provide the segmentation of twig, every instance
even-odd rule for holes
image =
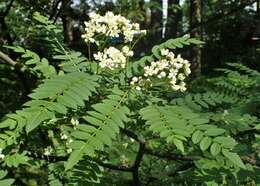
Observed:
[[[8,30],[8,29],[7,25],[5,21],[5,17],[9,14],[9,10],[10,11],[13,4],[14,0],[11,0],[6,9],[3,13],[3,14],[0,15],[0,24],[1,24],[4,31],[4,34],[6,38],[9,45],[12,45],[13,41],[13,40]]]
[[[16,62],[9,57],[9,56],[1,51],[0,52],[0,58],[4,60],[2,61],[4,61],[14,67],[17,65],[17,62]]]
[[[192,161],[201,159],[201,157],[199,156],[186,156],[178,154],[170,153],[165,153],[157,152],[151,149],[146,148],[145,151],[145,153],[159,158],[170,160],[177,160],[188,161]]]
[[[255,152],[254,154],[243,156],[241,156],[241,159],[246,162],[252,165],[254,165],[260,167],[260,161],[258,160],[257,159],[255,155]]]
[[[145,143],[145,140],[144,139],[140,139],[138,135],[131,131],[130,130],[121,128],[121,132],[127,136],[131,138],[140,143]]]
[[[167,175],[171,177],[172,177],[176,176],[179,172],[187,170],[195,166],[196,165],[192,162],[188,162],[186,163],[181,165],[174,170],[175,171],[169,174]]]
[[[71,0],[63,0],[65,1],[62,0],[62,3],[60,9],[59,9],[57,14],[56,15],[54,19],[54,22],[55,24],[58,19],[63,10],[63,8],[64,10],[70,1],[71,3]]]
[[[128,172],[132,172],[133,170],[133,168],[131,167],[127,167],[120,165],[115,165],[107,163],[105,163],[99,160],[93,160],[93,161],[102,166],[109,169],[121,171]]]
[[[53,6],[52,11],[49,17],[49,20],[51,20],[55,15],[58,9],[58,5],[60,4],[61,0],[57,0],[53,2]]]

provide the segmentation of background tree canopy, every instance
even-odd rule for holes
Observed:
[[[260,179],[260,58],[260,0],[114,0],[37,0],[5,0],[0,2],[0,172],[0,185],[49,185],[53,186],[66,185],[113,185],[118,186],[131,185],[135,186],[188,185],[260,185]],[[110,31],[109,22],[114,19],[118,19],[117,30]],[[115,17],[120,14],[125,17]]]

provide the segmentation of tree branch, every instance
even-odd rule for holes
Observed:
[[[145,149],[145,153],[151,155],[162,159],[173,160],[191,161],[198,160],[202,158],[199,156],[186,156],[178,154],[170,153],[165,153],[157,152],[151,149],[147,148]]]
[[[7,63],[14,67],[17,65],[17,64],[18,63],[13,60],[6,54],[1,51],[0,52],[0,58]]]
[[[53,19],[54,15],[55,16],[58,9],[58,6],[62,0],[57,0],[53,2],[53,6],[52,11],[49,17],[49,20]]]
[[[59,9],[57,14],[56,15],[54,19],[54,23],[56,23],[57,20],[62,12],[66,7],[70,2],[71,4],[71,0],[63,0],[61,1],[62,3],[60,9]]]
[[[133,139],[139,143],[145,143],[145,140],[144,139],[140,139],[138,135],[131,131],[130,130],[121,128],[122,129],[120,129],[122,133],[129,137]]]
[[[53,163],[61,161],[67,161],[69,157],[67,156],[54,156],[50,155],[48,156],[40,154],[33,153],[27,156],[33,158],[47,161]],[[95,162],[101,166],[104,166],[102,167],[114,170],[129,172],[132,172],[133,170],[133,168],[131,167],[127,167],[119,165],[115,165],[107,163],[102,162],[101,160],[95,159],[90,159]]]
[[[12,45],[13,41],[11,36],[9,32],[8,33],[8,28],[6,22],[5,23],[5,18],[8,14],[13,4],[14,0],[11,0],[6,9],[3,13],[3,14],[0,15],[0,24],[2,25],[4,36],[5,36],[7,41],[9,45]]]
[[[257,159],[256,154],[250,154],[252,155],[242,156],[241,155],[241,159],[246,162],[252,165],[254,165],[260,167],[260,161],[258,160]]]
[[[195,166],[196,165],[192,162],[188,162],[186,163],[181,165],[174,170],[175,171],[169,174],[167,175],[171,177],[172,177],[176,176],[179,172],[187,170]]]
[[[133,168],[132,167],[128,167],[120,165],[115,165],[107,163],[105,163],[99,160],[95,160],[95,158],[93,161],[102,166],[109,169],[120,171],[128,172],[132,172],[133,170]]]

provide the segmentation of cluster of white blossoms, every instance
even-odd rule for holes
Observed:
[[[131,42],[136,34],[137,35],[144,33],[145,35],[146,31],[144,30],[140,30],[140,28],[139,24],[135,23],[131,23],[130,20],[129,20],[124,17],[120,15],[114,15],[113,12],[107,12],[103,17],[99,14],[93,12],[89,14],[90,20],[86,22],[84,22],[85,26],[85,32],[82,36],[82,38],[84,38],[86,42],[90,42],[92,43],[96,42],[98,43],[99,42],[95,40],[95,36],[100,35],[104,35],[110,37],[115,37],[124,36],[124,42]]]
[[[99,61],[99,66],[102,68],[108,68],[112,70],[116,69],[117,68],[125,68],[127,60],[127,58],[133,56],[133,51],[130,50],[128,46],[125,46],[120,50],[114,47],[105,48],[103,52],[99,52],[95,54],[94,55],[94,59],[98,61]]]
[[[64,133],[60,133],[60,136],[62,140],[67,140],[68,138],[68,136]]]
[[[143,89],[141,87],[145,84],[145,80],[141,77],[133,77],[130,83],[131,85],[135,86],[136,90],[140,91],[141,90]]]
[[[46,156],[52,155],[50,154],[53,152],[53,148],[50,146],[48,146],[44,149],[44,153],[42,153]]]
[[[176,91],[179,90],[183,93],[186,89],[186,84],[184,81],[189,74],[191,73],[189,61],[183,59],[180,55],[176,56],[173,52],[171,52],[167,49],[161,49],[161,54],[163,58],[157,61],[153,61],[149,66],[145,66],[144,69],[144,76],[148,79],[146,80],[150,81],[150,78],[166,79],[170,84],[172,89]],[[140,79],[142,81],[144,80],[141,78],[133,77],[131,83],[132,85],[140,83]]]
[[[67,153],[71,153],[72,151],[71,147],[70,149],[69,146],[71,142],[72,144],[73,140],[72,139],[68,137],[65,133],[61,133],[60,136],[61,136],[61,140],[65,140],[66,141],[65,146],[66,144],[66,151]]]
[[[75,118],[72,117],[70,121],[70,123],[71,123],[73,127],[75,127],[79,125],[79,121]]]

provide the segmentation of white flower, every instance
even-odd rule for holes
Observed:
[[[72,151],[72,149],[70,148],[69,149],[68,147],[67,152],[69,155]]]
[[[141,29],[140,34],[142,34],[146,35],[147,34],[147,30],[142,30]]]
[[[160,73],[161,77],[165,77],[166,76],[166,72],[163,71]]]
[[[178,79],[182,81],[185,79],[185,75],[182,73],[181,72],[178,76]]]
[[[4,149],[0,148],[0,159],[4,159],[5,155],[3,153],[2,155],[2,150]]]
[[[170,82],[172,85],[175,85],[177,81],[175,77],[173,77]]]
[[[132,80],[132,82],[137,82],[138,80],[138,78],[137,77],[133,77]]]
[[[49,146],[44,149],[44,154],[45,156],[49,156],[53,150],[51,146]]]
[[[133,56],[133,51],[130,51],[129,47],[128,46],[124,46],[122,49],[122,52],[127,56],[131,56],[129,57]]]
[[[188,75],[192,72],[191,71],[190,68],[185,66],[184,71],[185,74]]]
[[[162,57],[163,56],[167,56],[169,54],[169,50],[167,49],[162,49],[161,52]]]
[[[5,157],[5,155],[4,154],[0,154],[0,159],[4,159]]]
[[[64,140],[68,139],[68,136],[66,134],[62,133],[61,134],[61,139]]]
[[[136,90],[141,91],[142,90],[140,86],[138,86],[137,85]]]
[[[173,84],[172,89],[176,91],[180,89],[180,86],[178,85],[174,85]]]
[[[180,86],[180,91],[182,92],[186,91],[186,86],[185,82],[181,82],[179,86]]]
[[[74,126],[77,126],[79,123],[80,122],[76,119],[72,117],[70,122],[72,122],[70,123]]]

